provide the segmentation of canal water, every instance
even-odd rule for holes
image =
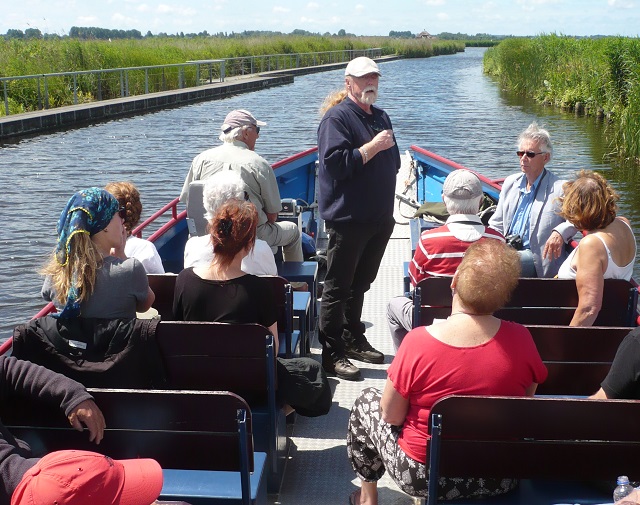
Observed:
[[[298,76],[290,85],[94,125],[88,127],[36,136],[0,146],[0,330],[0,338],[8,336],[14,326],[29,319],[43,304],[40,298],[41,278],[37,272],[56,243],[55,227],[59,213],[72,193],[84,187],[122,180],[133,181],[141,191],[145,217],[178,195],[191,161],[200,151],[218,144],[217,136],[222,119],[231,110],[244,107],[269,124],[261,130],[256,150],[271,163],[315,145],[320,105],[326,94],[343,85],[343,70]],[[547,167],[568,178],[576,170],[584,168],[601,170],[622,193],[621,214],[630,218],[636,230],[640,230],[640,200],[636,170],[608,162],[604,156],[607,150],[604,125],[549,107],[544,107],[507,94],[482,72],[483,48],[468,48],[464,53],[418,60],[400,60],[383,64],[378,104],[389,112],[401,152],[416,144],[492,177],[504,177],[518,170],[515,141],[518,133],[534,120],[548,128],[554,142],[554,157]]]

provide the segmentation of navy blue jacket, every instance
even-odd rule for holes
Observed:
[[[318,200],[320,216],[326,221],[350,221],[364,223],[374,223],[391,219],[393,214],[396,180],[396,176],[401,164],[399,150],[396,145],[369,158],[368,164],[363,165],[363,160],[358,148],[367,143],[382,130],[393,128],[388,116],[382,109],[372,106],[372,115],[366,114],[350,97],[327,111],[318,128],[319,172],[318,176],[319,188]]]

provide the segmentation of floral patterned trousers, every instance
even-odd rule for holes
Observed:
[[[373,387],[362,391],[351,409],[347,438],[347,452],[353,468],[360,479],[367,482],[376,482],[381,478],[386,470],[402,491],[412,496],[426,497],[428,490],[428,473],[426,465],[411,458],[397,445],[401,428],[382,421],[380,405],[381,392]],[[440,477],[438,481],[439,489],[438,500],[450,500],[458,498],[487,497],[503,494],[515,488],[518,482],[514,479],[484,478],[462,478]]]

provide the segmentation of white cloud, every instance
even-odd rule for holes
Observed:
[[[134,18],[128,17],[119,13],[115,13],[111,16],[111,20],[121,26],[125,26],[136,27],[138,24],[138,20]]]
[[[446,1],[444,0],[427,0],[423,3],[428,6],[440,6],[445,5]]]
[[[277,13],[286,14],[290,12],[290,9],[280,6],[274,6],[272,10],[272,12]]]
[[[186,17],[190,17],[194,16],[198,13],[195,9],[188,7],[177,7],[165,4],[161,4],[157,7],[156,11],[161,14],[168,14],[181,16]]]
[[[79,16],[77,19],[79,27],[80,26],[94,26],[99,22],[99,18],[96,16]]]
[[[366,7],[362,4],[357,4],[355,7],[355,11],[359,14],[363,13],[365,11]]]
[[[450,18],[449,14],[448,14],[444,12],[441,12],[436,14],[436,18],[440,21],[448,21]]]
[[[148,4],[144,4],[144,3],[140,5],[135,9],[139,12],[149,12],[150,10],[150,8]]]
[[[615,8],[631,9],[635,6],[634,2],[630,0],[608,0],[608,5]]]
[[[309,2],[306,7],[307,7],[308,10],[318,10],[320,6],[318,3],[314,2]]]

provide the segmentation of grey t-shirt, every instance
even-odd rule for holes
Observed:
[[[103,266],[97,270],[94,290],[90,297],[81,304],[81,317],[91,318],[124,319],[131,319],[136,317],[136,307],[138,302],[146,300],[148,292],[148,281],[144,266],[136,258],[130,258],[123,260],[112,256],[104,257]],[[46,278],[42,290],[42,296],[47,300],[52,300],[56,297],[49,278]]]

